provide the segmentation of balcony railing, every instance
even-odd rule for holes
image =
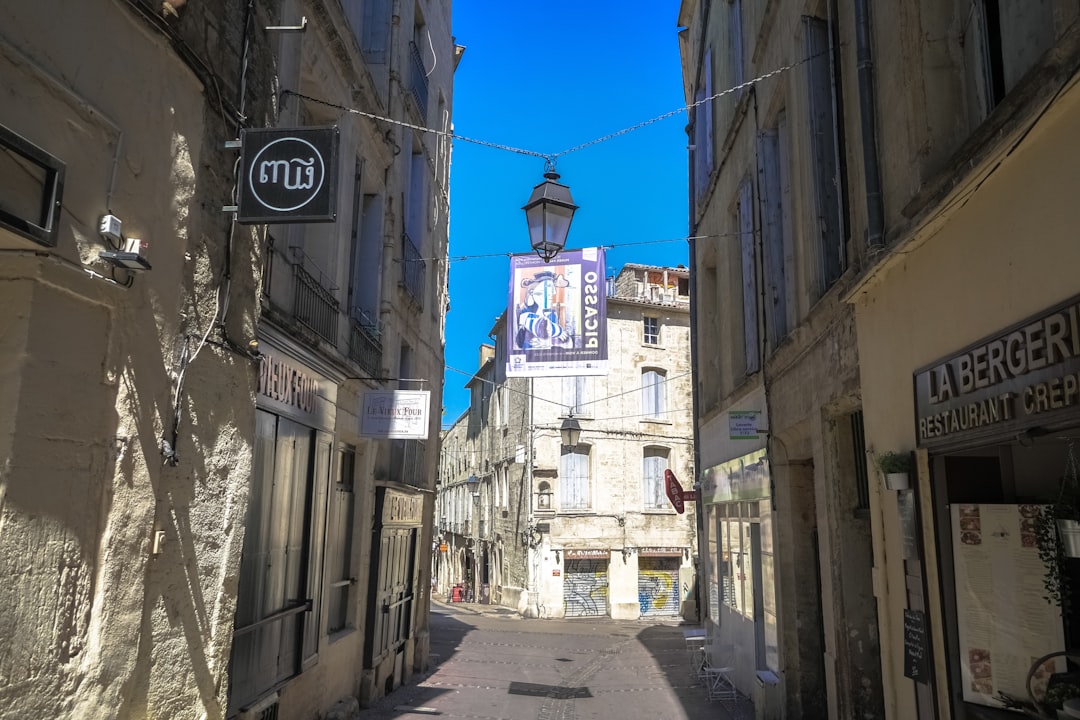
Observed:
[[[424,294],[426,274],[426,264],[415,244],[407,233],[403,233],[402,285],[412,298],[422,307],[424,303]]]
[[[419,49],[415,42],[410,42],[411,70],[411,77],[410,90],[416,102],[422,118],[426,121],[428,109],[428,81],[427,72]]]
[[[263,299],[279,317],[310,330],[331,345],[340,353],[362,368],[365,374],[376,376],[381,373],[382,345],[382,323],[355,307],[350,315],[346,315],[332,289],[325,287],[314,274],[304,269],[305,256],[294,248],[290,256],[280,250],[270,237],[267,242],[262,291]],[[348,336],[343,338],[338,335],[339,323],[343,320],[348,323]]]
[[[330,291],[324,287],[298,263],[293,265],[294,277],[294,314],[297,321],[307,327],[332,345],[337,345],[337,326],[340,313],[339,304]]]
[[[350,326],[348,356],[368,373],[373,376],[378,376],[381,370],[382,347],[381,342],[381,329],[378,322],[370,319],[363,311],[354,310],[354,316],[349,319]]]

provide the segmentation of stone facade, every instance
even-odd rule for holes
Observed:
[[[0,654],[0,714],[82,718],[312,717],[351,695],[365,702],[397,686],[428,663],[426,580],[437,425],[432,412],[427,441],[378,439],[359,431],[366,390],[430,390],[430,407],[440,407],[446,267],[449,141],[399,123],[447,130],[452,109],[452,74],[462,51],[450,39],[450,2],[425,2],[422,12],[389,0],[351,9],[325,2],[92,1],[75,5],[45,2],[0,10],[0,63],[8,99],[0,105],[0,297],[7,312],[0,338],[0,388],[10,401],[0,413],[0,561],[8,578],[0,620],[7,640]],[[238,149],[230,146],[244,128],[337,126],[336,223],[250,225],[233,222]],[[375,534],[410,543],[416,562],[391,588],[377,582],[386,556],[368,540]],[[380,626],[389,602],[407,617],[396,636]],[[104,215],[120,218],[122,238],[98,231]],[[141,258],[106,261],[99,254],[133,249]],[[350,114],[348,107],[397,120],[397,124]],[[122,262],[149,265],[132,272]]]
[[[469,597],[513,607],[527,617],[604,616],[635,619],[648,614],[697,618],[693,567],[697,550],[693,503],[685,515],[677,514],[664,493],[663,469],[668,468],[680,479],[693,477],[693,450],[690,412],[688,270],[628,264],[609,284],[607,300],[608,375],[587,377],[506,377],[505,315],[493,328],[496,345],[483,353],[481,367],[469,384],[473,391],[470,408],[443,435],[437,524],[442,534],[440,589],[450,594],[454,584],[464,583]],[[573,451],[559,440],[561,423],[572,414],[582,426],[581,438]]]
[[[684,80],[691,118],[693,272],[698,444],[708,550],[703,560],[711,644],[736,645],[736,684],[769,712],[788,717],[976,717],[995,691],[1023,694],[1027,660],[1006,671],[1004,656],[1038,656],[1066,645],[1080,623],[1046,631],[1037,608],[994,613],[975,624],[991,635],[1015,632],[1016,622],[1044,633],[1027,648],[994,640],[994,688],[973,677],[966,649],[982,647],[962,627],[974,606],[959,585],[968,558],[953,547],[955,503],[1009,505],[1047,493],[1039,477],[1066,460],[1065,440],[1032,446],[1030,435],[1077,426],[1077,416],[1062,379],[1073,371],[1066,320],[1077,291],[1068,202],[1059,190],[1072,184],[1065,128],[1075,121],[1076,7],[1052,1],[1034,8],[1005,2],[810,3],[739,1],[716,5],[686,0],[680,10]],[[963,350],[983,347],[978,389],[1008,394],[1008,423],[992,416],[918,436],[920,425],[949,414],[950,393],[927,393],[927,366],[974,362]],[[986,360],[997,337],[1014,327],[1052,327],[1057,349],[1043,356],[1037,330],[1034,373],[991,380]],[[874,463],[886,450],[914,450],[913,490],[887,488]],[[1042,577],[1034,551],[1018,551],[1011,577]],[[1027,390],[1036,409],[1020,420]],[[740,584],[740,562],[755,581]]]
[[[734,645],[737,687],[767,707],[780,706],[787,717],[880,717],[884,714],[872,583],[871,522],[861,441],[859,362],[853,310],[845,300],[866,254],[852,238],[862,237],[863,212],[845,192],[861,161],[853,142],[840,136],[837,129],[857,127],[851,42],[835,47],[835,32],[850,32],[850,18],[827,4],[744,1],[717,5],[686,0],[679,13],[687,103],[698,101],[789,64],[788,71],[696,106],[692,120],[692,219],[694,288],[696,408],[705,533],[704,582],[710,600],[706,623],[714,656]]]
[[[1080,617],[1044,600],[1046,569],[1026,535],[1017,506],[1058,498],[1058,480],[1068,473],[1070,448],[1080,434],[1080,399],[1073,389],[1080,366],[1080,331],[1075,323],[1080,259],[1075,194],[1078,162],[1075,129],[1080,121],[1080,16],[1075,4],[1052,2],[1032,6],[1003,3],[924,3],[873,9],[874,63],[878,80],[878,145],[882,152],[883,238],[848,295],[855,311],[869,462],[887,451],[914,452],[909,490],[894,491],[873,474],[875,588],[887,708],[892,718],[982,717],[1000,692],[1031,700],[1023,686],[1034,658],[1076,646]],[[911,626],[925,627],[926,662],[912,674]],[[972,520],[959,518],[960,508],[972,511],[983,531],[978,545],[962,533]],[[992,577],[996,602],[987,605],[971,587]],[[976,657],[981,649],[993,663],[989,680]],[[1041,699],[1045,673],[1034,672],[1034,698]],[[950,393],[939,382],[947,371],[956,382]],[[938,379],[936,392],[928,392],[931,369]],[[999,535],[995,517],[1003,517],[1006,535]],[[1007,561],[991,569],[988,557]]]

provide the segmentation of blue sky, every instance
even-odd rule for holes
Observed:
[[[678,109],[684,105],[677,39],[678,0],[550,0],[540,3],[457,0],[453,6],[453,34],[466,49],[455,76],[453,118],[456,135],[545,154],[558,153]],[[443,425],[451,424],[469,406],[465,384],[477,367],[479,345],[492,342],[487,334],[506,304],[510,254],[530,251],[523,207],[533,187],[543,181],[544,161],[540,158],[455,140],[451,167],[450,258],[500,254],[451,262]],[[658,242],[687,236],[687,116],[682,113],[559,158],[556,167],[578,206],[566,247],[623,245],[607,251],[609,275],[629,262],[662,265],[688,264],[687,242]]]

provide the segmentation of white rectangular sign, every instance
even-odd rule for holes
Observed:
[[[731,440],[740,439],[758,439],[758,435],[757,424],[760,413],[757,411],[729,411],[729,435]]]
[[[430,391],[399,391],[368,391],[364,395],[360,421],[360,435],[364,437],[392,439],[428,439]]]

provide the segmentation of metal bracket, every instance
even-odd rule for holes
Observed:
[[[307,20],[306,16],[302,16],[300,25],[294,26],[267,26],[264,31],[271,32],[302,32],[306,31],[307,24]]]

